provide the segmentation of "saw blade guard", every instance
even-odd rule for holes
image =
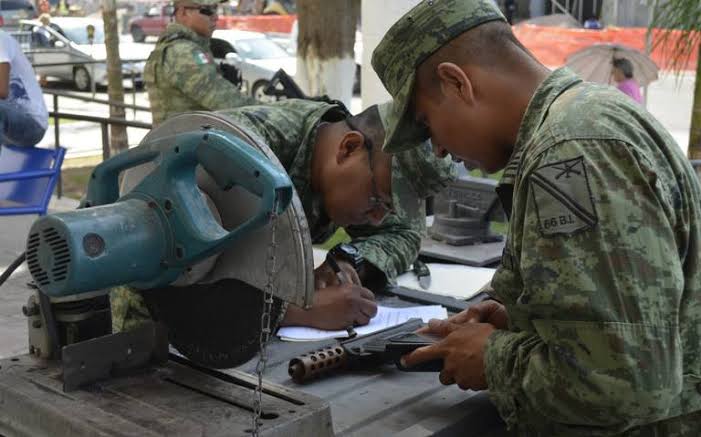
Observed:
[[[262,154],[237,136],[224,132],[199,129],[151,141],[146,141],[139,147],[122,153],[98,165],[92,175],[82,209],[50,216],[37,220],[30,231],[28,254],[30,271],[44,292],[52,296],[82,293],[125,283],[138,288],[154,288],[172,283],[190,266],[221,252],[236,239],[267,223],[272,215],[282,214],[292,199],[292,185],[286,173],[273,164]],[[212,178],[219,190],[226,191],[236,185],[259,199],[258,207],[245,221],[230,229],[224,229],[213,215],[196,184],[196,169],[200,165]],[[156,168],[133,189],[120,198],[118,194],[118,180],[121,173],[145,162],[158,162]]]
[[[282,300],[304,307],[311,305],[314,290],[313,283],[313,255],[309,229],[301,202],[294,188],[290,187],[289,206],[277,217],[275,286],[272,294]],[[266,222],[261,226],[251,229],[238,237],[221,252],[188,267],[172,285],[179,286],[213,284],[223,280],[239,280],[262,291],[269,279],[265,269],[271,237],[270,223]],[[224,114],[208,112],[193,112],[178,115],[170,118],[148,133],[141,143],[159,144],[158,149],[173,147],[173,140],[193,131],[221,132],[236,137],[266,158],[266,162],[285,174],[283,166],[269,147],[260,139],[239,126]],[[196,182],[193,187],[205,201],[213,216],[219,218],[220,227],[226,230],[238,228],[260,209],[261,197],[237,184],[230,187],[207,167],[200,165],[196,171]],[[138,191],[143,180],[158,169],[158,161],[149,160],[124,172],[121,185],[121,193],[125,197]],[[220,164],[219,175],[227,176],[231,171],[225,160],[215,159],[210,168]],[[239,164],[244,170],[248,166]]]

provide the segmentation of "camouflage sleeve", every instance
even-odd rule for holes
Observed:
[[[425,211],[424,200],[415,194],[409,183],[401,173],[393,171],[392,189],[395,212],[391,214],[378,226],[350,226],[345,229],[352,238],[352,243],[358,248],[365,260],[372,264],[385,274],[389,281],[393,281],[400,274],[408,270],[410,265],[416,258],[420,249],[421,237],[425,232]]]
[[[132,288],[125,286],[119,286],[110,290],[110,298],[112,321],[112,329],[113,333],[133,330],[143,323],[151,320],[151,316],[141,295]]]
[[[237,88],[218,73],[216,65],[209,54],[203,51],[193,43],[181,42],[171,46],[165,51],[162,78],[168,81],[170,85],[178,89],[203,107],[212,110],[231,108],[255,104],[256,100],[251,97],[243,95]]]
[[[568,141],[550,149],[537,161],[524,167],[524,176],[514,200],[510,234],[523,234],[522,241],[514,241],[514,253],[521,253],[511,263],[517,267],[500,268],[492,283],[497,293],[513,293],[515,305],[506,304],[512,330],[492,333],[485,350],[485,369],[491,397],[508,424],[518,426],[539,420],[551,427],[549,435],[606,435],[663,418],[682,389],[682,355],[679,320],[679,302],[684,290],[684,279],[676,229],[674,209],[680,205],[679,189],[669,169],[655,166],[623,141]],[[522,277],[522,290],[499,290],[500,284],[512,283],[514,275]]]

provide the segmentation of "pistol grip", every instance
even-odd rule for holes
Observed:
[[[422,363],[415,366],[410,367],[406,367],[401,364],[400,359],[396,359],[395,363],[398,369],[403,371],[410,372],[438,372],[442,371],[443,367],[443,360],[441,359],[433,360]]]

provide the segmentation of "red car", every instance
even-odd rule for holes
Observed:
[[[143,16],[132,19],[129,24],[129,30],[132,36],[134,42],[143,42],[147,36],[154,36],[158,37],[165,29],[172,19],[173,12],[173,8],[172,4],[167,4],[158,6],[151,7]]]

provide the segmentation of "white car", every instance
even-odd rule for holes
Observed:
[[[107,85],[107,74],[105,62],[94,63],[91,61],[106,61],[106,47],[104,41],[104,30],[102,20],[82,17],[54,17],[48,26],[42,26],[38,20],[21,20],[20,31],[31,33],[31,45],[24,53],[35,67],[35,73],[73,82],[78,90],[85,91],[91,89],[93,80],[97,85]],[[119,49],[123,64],[123,74],[125,81],[131,82],[133,76],[132,86],[141,84],[145,61],[153,49],[153,45],[133,43],[120,43]],[[92,38],[90,38],[89,27],[92,27]]]
[[[243,89],[260,101],[269,101],[271,98],[262,92],[268,84],[273,75],[281,68],[289,75],[294,77],[296,70],[296,59],[263,33],[237,30],[222,30],[218,29],[213,32],[211,46],[215,59],[237,67],[241,72],[244,84]]]

